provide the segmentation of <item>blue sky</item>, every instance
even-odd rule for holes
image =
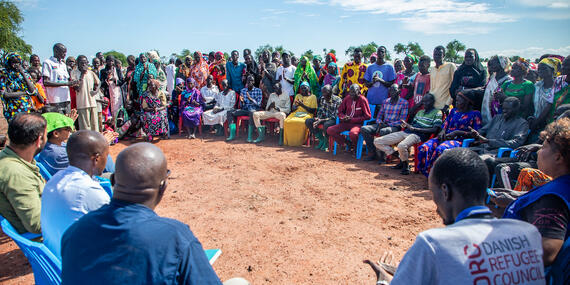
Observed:
[[[68,55],[84,54],[91,58],[97,51],[117,50],[127,54],[135,54],[153,49],[158,50],[161,55],[169,55],[174,52],[179,53],[184,48],[206,52],[219,50],[229,52],[234,49],[241,51],[247,47],[253,50],[262,44],[281,45],[298,55],[309,49],[321,55],[323,48],[334,48],[342,61],[347,59],[343,53],[348,47],[373,41],[388,48],[394,57],[393,46],[399,42],[418,41],[429,56],[435,46],[456,39],[478,50],[483,58],[494,54],[517,55],[533,59],[544,53],[570,54],[570,37],[567,28],[570,24],[570,0],[482,0],[287,0],[199,1],[167,0],[162,1],[100,0],[96,1],[66,0],[16,0],[17,4],[23,12],[25,19],[22,36],[42,59],[51,56],[53,43],[62,42],[68,47]]]

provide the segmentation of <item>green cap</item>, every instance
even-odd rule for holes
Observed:
[[[73,128],[74,124],[74,120],[62,114],[53,112],[48,112],[50,113],[45,113],[41,115],[46,119],[47,123],[47,133],[49,133],[57,129],[68,127]]]

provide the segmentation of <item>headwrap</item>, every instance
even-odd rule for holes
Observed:
[[[497,57],[502,68],[506,71],[510,65],[510,61],[508,57],[504,56],[498,56],[497,54]]]
[[[523,58],[519,58],[517,61],[517,63],[521,64],[525,69],[525,72],[529,72],[528,71],[530,67],[530,63],[526,60]]]
[[[176,77],[176,85],[183,84],[185,83],[183,79],[178,77],[177,79]]]
[[[6,54],[3,61],[4,67],[7,69],[11,69],[11,66],[9,66],[9,62],[12,58],[16,58],[21,64],[22,62],[22,58],[18,53],[14,52],[9,52],[11,53]]]
[[[538,65],[536,63],[532,62],[530,62],[529,65],[529,69],[532,70],[537,71]]]
[[[322,57],[319,55],[315,55],[314,54],[313,59],[316,59],[320,62],[322,62]]]
[[[377,59],[378,57],[376,52],[374,52],[374,54],[373,52],[369,58],[371,62],[371,60],[372,56],[373,57]]]
[[[215,53],[215,58],[219,55],[221,59],[224,59],[224,54],[220,51],[219,51]]]
[[[413,54],[409,54],[405,56],[411,59],[410,60],[412,61],[412,64],[417,64],[419,62],[419,58],[415,55]]]
[[[337,76],[338,74],[338,67],[336,63],[335,62],[331,62],[330,64],[329,62],[329,66],[333,66],[334,68],[334,74],[332,75]]]
[[[328,54],[331,58],[333,63],[334,61],[336,64],[337,61],[336,56],[332,53],[328,53]]]
[[[193,88],[196,88],[197,83],[195,79],[192,77],[188,77],[186,80],[186,90],[187,92],[191,92]],[[192,89],[190,89],[189,88],[190,84],[187,83],[192,83]]]
[[[150,61],[153,62],[156,60],[160,60],[160,58],[157,52],[153,50],[151,51],[149,51],[148,54]]]
[[[306,86],[310,88],[310,86],[308,82],[307,81],[303,81],[300,85],[301,86]]]
[[[303,56],[300,60],[300,62],[304,60],[306,61],[305,69],[299,64],[295,72],[294,77],[294,94],[298,94],[297,93],[303,76],[304,74],[309,81],[310,87],[312,94],[319,94],[319,84],[317,76],[315,71],[312,67],[310,62],[306,56]]]
[[[53,112],[43,113],[42,115],[46,120],[47,123],[46,128],[47,133],[49,133],[55,130],[66,127],[73,128],[74,124],[74,120],[62,114]]]
[[[558,58],[550,57],[549,58],[545,58],[540,61],[539,64],[544,64],[548,66],[553,69],[553,74],[555,77],[558,76],[558,72],[560,65],[561,67],[561,62]]]

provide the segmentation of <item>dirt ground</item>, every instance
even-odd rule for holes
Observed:
[[[398,171],[370,162],[358,161],[347,154],[332,155],[306,147],[278,147],[276,138],[272,135],[260,146],[246,143],[243,133],[237,141],[230,143],[206,133],[203,138],[189,140],[176,137],[154,143],[166,153],[169,168],[172,172],[164,199],[156,210],[159,215],[176,219],[188,224],[205,248],[220,248],[223,252],[213,267],[222,280],[240,276],[256,284],[375,284],[374,272],[362,260],[368,258],[377,260],[384,251],[392,251],[399,261],[418,233],[429,228],[442,226],[432,201],[425,177],[417,174],[402,176]],[[25,258],[15,244],[2,233],[0,237],[0,284],[33,284],[33,274]],[[134,141],[126,141],[110,148],[113,157]]]

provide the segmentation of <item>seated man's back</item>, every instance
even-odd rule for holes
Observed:
[[[140,143],[128,147],[119,154],[116,163],[116,171],[112,178],[114,187],[113,198],[110,204],[87,214],[69,227],[62,239],[62,279],[64,283],[73,284],[216,284],[222,284],[209,263],[200,243],[192,233],[188,226],[176,220],[160,217],[153,210],[161,200],[167,185],[167,176],[166,159],[159,148],[147,143]]]
[[[109,194],[103,189],[99,183],[90,178],[94,175],[101,175],[104,168],[109,150],[105,139],[99,132],[83,130],[73,134],[69,139],[67,151],[71,165],[60,171],[51,178],[45,186],[42,198],[41,224],[44,243],[57,257],[61,257],[61,238],[68,227],[84,215],[99,208],[110,201]]]

